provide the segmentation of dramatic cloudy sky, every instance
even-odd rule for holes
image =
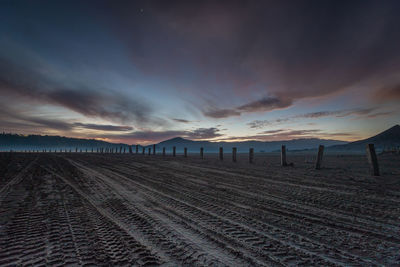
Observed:
[[[308,137],[353,140],[371,136],[400,122],[400,1],[355,1],[301,1],[145,1],[39,1],[1,0],[0,5],[0,127],[6,132],[43,134],[102,139],[114,142],[149,143],[179,136],[197,140],[278,140]]]

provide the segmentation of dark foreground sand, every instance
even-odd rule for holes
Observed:
[[[364,156],[328,156],[324,158],[323,169],[318,171],[307,160],[312,156],[288,154],[289,162],[295,162],[294,167],[279,167],[279,155],[255,155],[256,163],[251,165],[247,162],[247,155],[239,155],[237,164],[231,162],[228,154],[222,163],[214,155],[207,155],[205,160],[197,159],[198,155],[172,157],[107,154],[17,154],[1,153],[0,158],[0,266],[29,265],[109,265],[222,266],[328,266],[332,265],[351,266],[400,265],[400,158],[397,154],[379,156],[383,176],[374,178],[368,175],[368,165]]]

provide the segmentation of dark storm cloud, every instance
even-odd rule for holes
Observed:
[[[203,115],[216,118],[240,115],[241,111],[248,112],[268,111],[277,108],[286,108],[298,99],[330,95],[339,92],[363,82],[366,89],[377,81],[384,84],[385,78],[398,72],[400,68],[400,30],[398,32],[400,1],[197,1],[153,1],[143,4],[144,13],[134,12],[141,8],[134,3],[130,9],[111,4],[113,12],[112,21],[120,37],[130,49],[133,63],[151,75],[155,75],[184,86],[189,76],[191,88],[202,93],[213,92],[226,103],[207,111]],[[244,100],[247,104],[231,107],[225,104],[248,90],[267,95],[279,96],[279,101],[267,98],[259,101],[251,102],[250,93]],[[220,84],[218,92],[214,92],[214,83]],[[253,89],[251,85],[260,89]]]
[[[117,93],[105,88],[90,88],[91,86],[78,84],[74,84],[69,87],[65,86],[62,82],[56,81],[42,72],[37,71],[36,69],[47,69],[38,61],[30,62],[29,60],[23,64],[16,63],[0,55],[0,95],[16,103],[26,102],[31,104],[38,103],[49,104],[66,108],[89,117],[98,117],[111,120],[122,121],[131,121],[148,122],[151,111],[150,107],[128,97]]]

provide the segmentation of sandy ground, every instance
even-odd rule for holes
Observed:
[[[173,157],[109,154],[48,154],[0,153],[0,266],[31,265],[98,265],[234,266],[400,266],[400,155],[379,155],[382,177],[369,177],[367,159],[363,156],[325,156],[322,170],[315,170],[311,155],[288,155],[288,162],[294,162],[294,167],[279,167],[279,155],[255,155],[255,164],[248,164],[247,155],[238,155],[238,163],[232,163],[228,153],[221,163],[215,155],[205,155],[207,159],[201,160],[195,155]]]

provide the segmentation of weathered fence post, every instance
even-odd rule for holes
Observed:
[[[149,147],[148,150],[148,155],[151,155],[151,147]]]
[[[142,150],[142,154],[145,155],[145,147],[143,147]]]
[[[78,149],[77,146],[75,151],[77,154],[78,150]],[[51,153],[51,150],[50,151]]]
[[[219,150],[219,158],[222,162],[223,160],[223,147],[220,147]]]
[[[123,152],[125,155],[126,151],[126,147],[125,146]]]
[[[157,154],[156,153],[156,146],[157,145],[153,144],[153,155]]]
[[[204,150],[202,146],[200,149],[200,158],[203,159],[204,159]]]
[[[324,147],[323,145],[319,145],[317,157],[316,161],[316,165],[315,169],[319,170],[320,169],[321,169],[322,160],[323,156]]]
[[[129,154],[132,154],[132,147],[133,146],[129,145]]]
[[[162,155],[165,156],[166,152],[166,148],[164,147],[163,146]]]
[[[287,166],[286,155],[286,149],[285,145],[282,145],[281,150],[281,166]]]
[[[368,161],[370,165],[370,169],[371,175],[375,176],[379,176],[379,168],[376,154],[374,146],[374,144],[367,144],[366,147],[366,149]]]
[[[177,147],[173,146],[173,157],[177,156],[176,155],[176,148]]]
[[[249,163],[253,163],[254,155],[254,150],[255,149],[251,148],[249,150]]]
[[[236,159],[236,155],[237,149],[238,148],[234,147],[232,149],[232,161],[234,162],[238,161]]]
[[[136,145],[136,154],[138,154],[139,146],[140,145]]]
[[[184,151],[184,156],[186,159],[187,155],[187,148],[185,146]]]

